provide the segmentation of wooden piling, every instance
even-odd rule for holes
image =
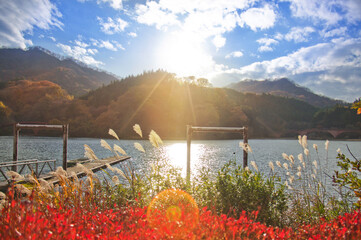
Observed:
[[[13,130],[14,139],[13,140],[13,162],[16,163],[18,159],[18,144],[19,134],[19,130],[17,126],[17,123],[14,123]],[[17,171],[17,166],[15,165],[13,166],[12,167],[12,171]]]
[[[191,169],[190,168],[191,147],[191,141],[193,132],[237,132],[243,134],[243,138],[244,144],[248,144],[248,128],[246,127],[198,127],[194,127],[190,125],[187,125],[187,174],[186,179],[187,177],[187,182],[190,182]],[[245,168],[248,164],[248,153],[244,149],[243,154],[243,165]]]
[[[190,183],[190,163],[191,149],[191,145],[192,131],[192,127],[191,125],[187,125],[187,135],[186,133],[187,137],[187,173],[186,180],[187,178],[187,183]]]
[[[66,170],[67,168],[67,149],[68,135],[68,131],[69,125],[67,124],[68,125],[63,125],[63,169]]]
[[[245,150],[243,150],[243,166],[244,168],[248,166],[248,152]],[[243,132],[243,142],[244,144],[248,144],[248,127],[244,127]]]

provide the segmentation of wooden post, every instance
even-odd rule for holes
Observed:
[[[234,132],[243,133],[243,138],[244,144],[248,144],[248,128],[246,127],[194,127],[190,125],[187,125],[187,177],[187,182],[190,183],[190,173],[191,175],[190,167],[191,147],[192,132]],[[243,151],[243,166],[247,168],[248,162],[248,155],[247,151]]]
[[[68,125],[63,125],[63,169],[66,170],[67,170],[67,149],[68,135],[68,131],[69,125],[67,124]]]
[[[190,167],[191,148],[192,129],[192,127],[191,125],[187,125],[187,173],[186,180],[187,178],[187,183],[190,183],[190,176],[191,172]]]
[[[243,166],[244,168],[248,166],[248,152],[244,150],[243,151]],[[244,144],[248,144],[248,128],[246,127],[244,127],[243,134],[243,142]]]
[[[14,123],[13,132],[14,137],[13,142],[13,162],[16,163],[18,159],[18,142],[19,134],[19,130],[17,126],[17,123]],[[12,171],[17,171],[17,166],[15,165],[13,166],[12,167]]]

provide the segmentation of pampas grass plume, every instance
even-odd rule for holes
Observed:
[[[145,153],[145,151],[143,147],[140,143],[136,142],[135,141],[134,146],[138,151]]]
[[[157,133],[153,130],[152,129],[149,135],[149,140],[153,146],[158,148],[159,146],[163,144],[163,142]]]
[[[109,129],[108,134],[112,136],[118,140],[119,140],[119,137],[118,136],[113,129]]]
[[[140,124],[136,124],[133,126],[133,130],[142,138],[143,136],[142,135],[142,131],[139,125]]]
[[[113,149],[114,147],[114,151],[118,152],[123,155],[126,155],[126,153],[121,147],[116,144],[115,143]]]
[[[101,139],[100,142],[102,147],[109,150],[110,151],[112,151],[112,148],[110,146],[105,140]]]

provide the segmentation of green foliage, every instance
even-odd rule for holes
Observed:
[[[341,168],[341,172],[337,171],[335,171],[336,176],[334,178],[334,182],[341,184],[341,186],[346,186],[350,188],[354,193],[358,200],[355,204],[356,208],[361,208],[361,175],[360,177],[361,171],[361,161],[356,158],[353,159],[355,160],[351,160],[345,156],[346,155],[340,152],[337,157],[340,161],[338,161],[337,165]]]
[[[236,164],[234,160],[224,165],[213,180],[206,176],[210,175],[204,170],[198,179],[198,185],[195,186],[194,193],[198,201],[209,206],[210,208],[215,207],[217,212],[231,215],[238,217],[244,211],[248,212],[259,211],[257,220],[274,226],[278,226],[282,225],[283,216],[287,208],[287,197],[284,185],[280,183],[280,178],[273,177],[267,178],[259,172],[252,172],[248,169],[244,170],[241,166]]]
[[[341,105],[335,105],[334,107],[320,110],[315,114],[313,119],[313,123],[315,127],[321,126],[325,128],[339,128],[354,129],[358,129],[361,125],[361,118],[356,114],[356,110],[352,108]]]

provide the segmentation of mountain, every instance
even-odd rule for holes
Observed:
[[[318,95],[306,88],[298,85],[286,78],[282,78],[273,81],[267,80],[260,81],[252,80],[248,80],[242,81],[228,85],[227,88],[231,88],[243,93],[269,94],[279,96],[291,98],[295,98],[306,102],[314,106],[319,107],[329,107],[333,106],[337,104],[344,104],[344,102],[337,100],[332,99],[327,97]]]
[[[132,128],[135,123],[140,124],[145,133],[153,129],[162,137],[169,139],[175,138],[180,139],[185,138],[185,129],[187,124],[197,126],[249,127],[249,136],[254,137],[274,137],[285,136],[289,130],[308,128],[312,122],[312,118],[318,109],[303,101],[268,95],[244,94],[231,89],[204,87],[194,83],[182,82],[172,74],[162,71],[148,72],[141,75],[129,77],[92,91],[79,99],[73,102],[72,111],[77,114],[72,117],[82,122],[83,128],[73,126],[78,125],[78,121],[71,121],[72,133],[80,136],[87,134],[106,137],[109,128],[113,129],[123,138],[137,137]],[[223,137],[223,135],[211,133],[207,134],[203,133],[194,137],[207,138]],[[236,134],[231,137],[242,137]]]
[[[297,137],[299,130],[318,128],[356,128],[360,126],[361,120],[354,110],[338,105],[331,109],[320,109],[300,100],[267,94],[241,93],[233,89],[204,87],[196,82],[187,82],[176,78],[174,74],[161,71],[149,71],[137,76],[130,76],[93,90],[82,96],[75,98],[71,96],[57,84],[49,81],[34,81],[26,80],[10,81],[0,89],[0,135],[11,134],[12,129],[6,126],[14,122],[46,122],[50,124],[68,123],[70,127],[70,137],[110,137],[107,132],[111,127],[121,139],[138,138],[132,127],[135,123],[141,125],[145,139],[152,128],[164,139],[185,139],[186,125],[201,126],[208,126],[237,127],[248,126],[250,138]],[[194,139],[201,138],[209,139],[220,138],[241,138],[240,134],[198,133],[194,133]],[[330,117],[338,121],[329,121]]]
[[[84,94],[103,85],[118,80],[115,76],[92,68],[68,58],[64,59],[44,49],[37,47],[26,50],[18,49],[0,49],[0,83],[5,83],[11,81],[22,80],[41,81],[46,80],[57,84],[71,94],[77,96]]]

